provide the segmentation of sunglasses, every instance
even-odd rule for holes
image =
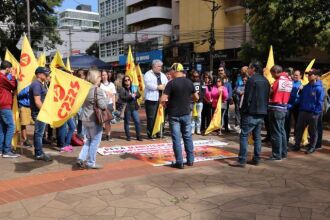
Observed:
[[[130,79],[126,79],[123,81],[130,81]]]

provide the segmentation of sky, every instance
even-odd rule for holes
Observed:
[[[92,11],[97,12],[98,7],[97,9],[98,0],[64,0],[61,7],[60,7],[56,9],[58,11],[62,11],[66,9],[75,9],[77,5],[82,4],[92,5]]]

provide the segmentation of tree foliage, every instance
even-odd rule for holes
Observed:
[[[87,50],[86,48],[86,53],[91,56],[95,56],[95,57],[99,58],[99,47],[98,43],[94,42],[96,43],[93,43]]]
[[[253,40],[252,46],[259,57],[266,57],[270,46],[272,44],[277,58],[281,59],[292,56],[300,56],[309,52],[312,48],[316,47],[326,52],[330,53],[330,1],[318,0],[246,0],[245,5],[249,12],[246,18],[250,26]],[[240,53],[243,58],[251,54],[251,46],[245,45]]]
[[[27,8],[26,4],[27,0],[2,0],[0,3],[1,12],[0,13],[0,21],[3,21],[0,24],[0,32],[1,52],[2,56],[5,49],[6,48],[13,52],[16,57],[20,56],[19,55],[19,51],[16,46],[24,32],[27,33]],[[42,42],[43,36],[47,37],[47,42],[46,47],[50,48],[54,47],[55,43],[61,43],[60,37],[56,29],[57,23],[57,18],[55,13],[54,8],[60,6],[63,0],[30,0],[30,9],[31,37],[31,41],[32,46],[38,43]]]

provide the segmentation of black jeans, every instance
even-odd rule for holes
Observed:
[[[204,102],[203,105],[202,113],[201,126],[201,130],[204,131],[207,129],[211,121],[212,117],[212,105],[213,104]]]
[[[287,155],[287,141],[285,127],[285,122],[286,112],[276,111],[269,111],[269,126],[271,139],[272,149],[272,156],[277,159],[281,159],[286,157]]]
[[[308,131],[310,138],[310,148],[315,148],[316,146],[317,141],[318,137],[318,131],[317,127],[319,118],[320,115],[313,115],[315,114],[311,112],[307,112],[301,111],[300,110],[296,127],[296,132],[295,141],[296,141],[295,145],[298,149],[300,146],[303,134],[304,131],[308,124]]]
[[[227,105],[227,109],[224,114],[223,121],[224,119],[223,123],[225,131],[229,131],[229,105],[230,107],[229,101],[225,104]]]
[[[152,136],[152,132],[155,118],[157,111],[158,105],[158,101],[152,101],[146,100],[145,103],[145,108],[147,120],[147,134],[149,138]]]
[[[317,131],[318,135],[317,138],[317,142],[315,148],[320,148],[322,147],[323,131],[322,123],[323,117],[323,113],[320,113],[320,114],[318,118],[317,127]]]

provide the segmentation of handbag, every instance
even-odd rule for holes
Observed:
[[[74,133],[71,140],[71,145],[74,146],[83,146],[84,144],[84,140],[81,138],[75,133]]]
[[[112,114],[111,113],[107,108],[103,110],[98,107],[97,100],[97,86],[94,91],[94,110],[96,117],[96,123],[101,125],[107,122],[110,122],[113,118]]]

